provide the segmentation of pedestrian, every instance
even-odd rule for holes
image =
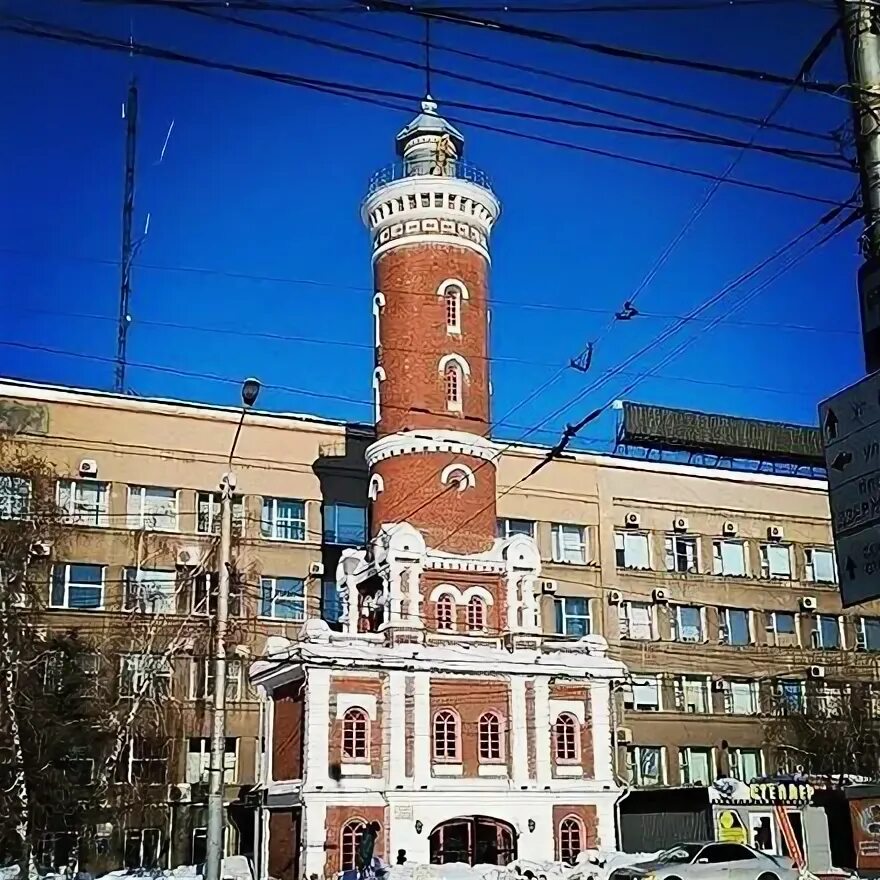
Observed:
[[[356,862],[359,880],[366,880],[373,875],[372,866],[374,848],[380,827],[378,823],[374,821],[369,823],[363,831],[358,847]]]
[[[396,863],[398,866],[406,864],[407,858],[405,849],[399,849],[397,853]]]

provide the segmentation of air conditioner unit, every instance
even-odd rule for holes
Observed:
[[[178,783],[169,785],[167,795],[167,799],[169,803],[190,803],[192,798],[191,784],[187,783]]]
[[[325,568],[323,562],[311,562],[309,566],[309,572],[310,576],[320,577],[324,575]]]
[[[666,590],[659,588],[655,588],[652,593],[653,601],[658,604],[667,603],[668,601],[668,595]]]
[[[34,542],[30,548],[31,556],[43,558],[51,556],[52,546],[49,542]]]
[[[556,594],[558,587],[557,580],[547,579],[542,579],[540,582],[540,589],[543,594]]]
[[[624,525],[629,528],[638,528],[641,522],[639,513],[633,512],[627,512],[624,517]]]
[[[632,743],[633,736],[631,728],[619,727],[616,731],[616,740],[618,744],[628,744]]]
[[[813,679],[824,679],[825,675],[825,667],[820,665],[813,665],[808,668],[808,676]]]
[[[781,540],[784,536],[784,532],[782,526],[774,525],[768,527],[767,533],[770,540],[776,541]]]
[[[800,600],[800,606],[803,611],[815,611],[817,608],[817,599],[812,596],[803,596]]]
[[[622,595],[621,591],[612,589],[608,593],[608,604],[613,605],[620,605],[622,601]]]
[[[686,517],[676,517],[673,521],[673,530],[677,532],[686,532],[688,529],[688,521]]]
[[[195,545],[186,545],[178,548],[176,554],[176,565],[180,567],[194,567],[200,564],[202,554],[199,547]]]
[[[866,636],[864,632],[858,632],[856,635],[856,650],[863,651],[867,649],[867,643]]]
[[[727,690],[729,686],[727,680],[719,678],[712,680],[712,690],[715,692],[723,692]]]
[[[98,473],[98,465],[95,459],[82,459],[79,464],[79,474],[82,476],[95,477]]]
[[[728,520],[730,521],[725,521],[722,527],[722,534],[725,536],[736,536],[738,531],[738,527],[736,521]]]

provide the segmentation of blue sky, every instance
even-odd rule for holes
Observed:
[[[371,332],[369,239],[359,220],[359,204],[372,171],[394,160],[394,134],[416,111],[425,80],[418,71],[199,18],[176,10],[90,3],[10,0],[5,11],[214,59],[412,95],[411,114],[235,74],[0,33],[0,86],[6,122],[0,141],[0,283],[5,307],[0,338],[0,375],[111,389],[116,344],[124,126],[119,114],[131,74],[138,77],[140,96],[136,229],[151,221],[134,270],[129,361],[168,369],[128,368],[131,392],[234,404],[237,385],[184,375],[197,372],[237,380],[255,374],[266,384],[260,407],[370,421]],[[732,148],[649,139],[458,109],[450,112],[467,138],[467,158],[489,172],[504,208],[493,242],[493,410],[497,437],[516,438],[561,408],[531,440],[552,442],[565,423],[606,402],[686,337],[694,344],[629,393],[629,399],[794,422],[814,423],[817,401],[862,375],[855,278],[857,225],[809,257],[716,328],[693,322],[671,341],[571,407],[565,405],[593,380],[654,337],[677,315],[684,314],[823,215],[827,205],[725,185],[636,302],[644,317],[615,325],[597,348],[589,376],[569,370],[534,400],[505,416],[605,328],[707,191],[708,181],[468,126],[468,120],[719,175],[736,152]],[[433,27],[433,93],[443,110],[445,100],[607,123],[594,114],[493,89],[491,81],[744,140],[754,128],[447,54],[442,45],[760,118],[772,107],[781,88],[717,75],[605,57],[579,49],[441,23]],[[511,16],[519,24],[614,44],[791,75],[833,19],[831,9],[805,1],[673,12]],[[853,174],[750,151],[732,176],[836,200],[847,200],[857,182]],[[295,16],[265,13],[254,20],[415,62],[422,60],[418,47]],[[775,120],[826,134],[847,120],[848,106],[842,98],[796,92]],[[418,38],[424,28],[409,17],[376,13],[339,19]],[[823,152],[834,145],[767,130],[757,142]],[[818,79],[843,81],[842,51],[836,40],[817,67]],[[606,447],[614,425],[611,414],[586,428],[582,445]],[[709,317],[734,306],[755,284],[723,300]],[[172,119],[175,124],[162,161],[158,160]],[[480,78],[487,86],[460,81],[454,74]]]

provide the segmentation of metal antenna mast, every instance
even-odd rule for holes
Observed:
[[[126,126],[124,190],[122,221],[122,241],[117,356],[114,388],[117,393],[124,393],[125,387],[127,336],[130,323],[129,305],[131,290],[131,274],[134,251],[132,240],[132,228],[135,187],[135,173],[138,95],[136,82],[134,78],[130,82],[126,101],[123,107],[123,116]]]

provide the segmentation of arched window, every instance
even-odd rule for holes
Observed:
[[[479,742],[479,756],[481,761],[499,761],[504,758],[503,739],[502,730],[503,726],[501,717],[494,711],[485,712],[480,718],[478,726]]]
[[[555,757],[558,762],[573,763],[579,761],[579,724],[577,718],[568,713],[563,713],[557,717],[554,727],[554,749]]]
[[[356,868],[356,855],[366,824],[362,819],[352,819],[342,827],[340,834],[340,863],[339,867],[341,871],[352,870]]]
[[[451,631],[455,629],[456,608],[453,598],[450,594],[445,593],[437,599],[435,606],[436,612],[436,624],[438,630]]]
[[[461,333],[461,308],[462,292],[460,287],[455,284],[450,284],[445,287],[443,298],[446,326],[448,333]]]
[[[369,719],[367,714],[363,709],[352,707],[347,710],[343,717],[342,740],[342,758],[349,760],[367,760],[369,753]]]
[[[585,830],[582,822],[577,816],[567,816],[561,820],[558,831],[559,849],[559,858],[562,862],[573,865],[579,855],[585,848]]]
[[[451,762],[460,761],[460,730],[458,716],[451,710],[445,709],[437,712],[434,718],[433,735],[433,741],[434,759],[438,761]]]
[[[450,361],[444,368],[444,383],[446,403],[448,410],[460,410],[462,405],[462,371],[460,366],[454,361]]]
[[[486,623],[486,607],[484,602],[479,596],[474,596],[467,602],[467,628],[471,631],[481,631],[485,629]]]

